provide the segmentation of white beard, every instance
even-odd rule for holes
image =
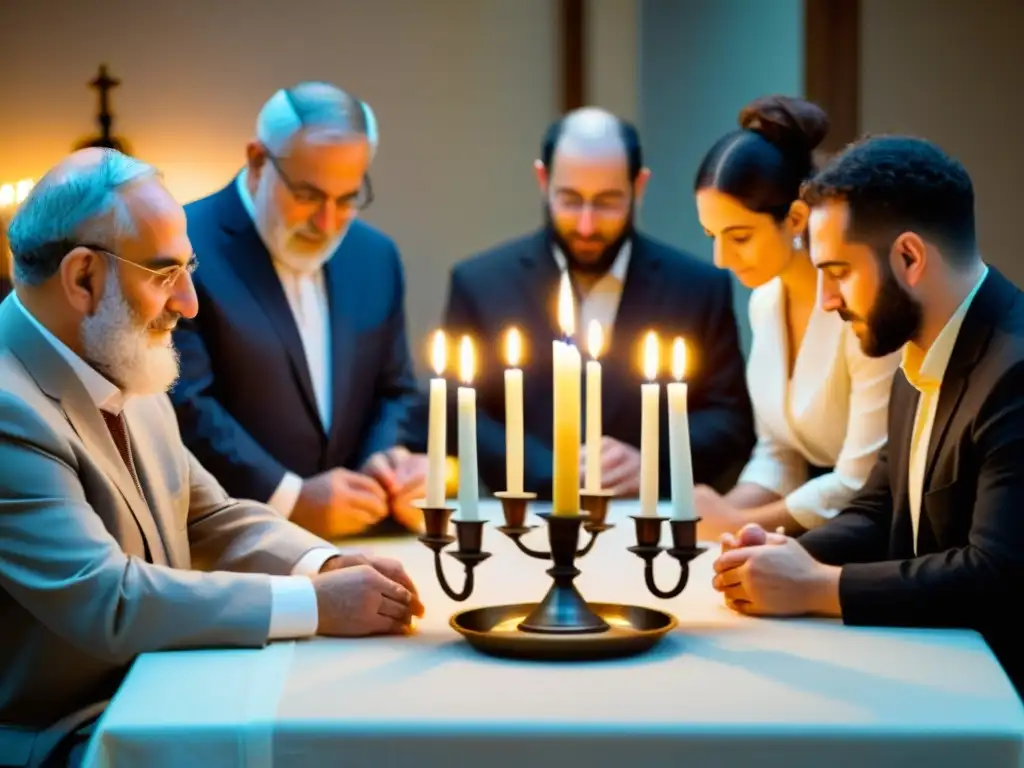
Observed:
[[[128,395],[146,395],[163,393],[169,390],[177,379],[179,372],[178,354],[168,339],[167,344],[154,344],[149,328],[143,325],[124,297],[116,270],[110,269],[108,273],[101,302],[95,313],[83,320],[80,332],[84,358]],[[173,324],[173,318],[161,318],[156,325],[163,327]]]
[[[313,274],[320,270],[335,252],[348,231],[349,223],[334,237],[326,241],[318,247],[294,248],[293,237],[306,229],[304,224],[288,227],[282,222],[273,198],[272,185],[275,181],[272,173],[265,172],[260,174],[255,195],[253,200],[256,226],[272,258],[293,271],[302,274]]]

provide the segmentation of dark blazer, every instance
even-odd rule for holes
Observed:
[[[640,365],[643,334],[650,329],[656,330],[667,344],[677,333],[686,337],[690,354],[689,399],[692,455],[696,482],[727,485],[747,459],[755,440],[749,399],[733,310],[730,277],[708,264],[647,237],[636,235],[611,340],[602,356],[603,370],[603,434],[639,447],[642,373]],[[545,232],[540,231],[507,243],[454,266],[442,326],[454,336],[466,332],[477,340],[482,359],[478,371],[478,458],[481,475],[492,492],[505,489],[504,370],[504,332],[515,324],[524,335],[527,358],[524,363],[525,488],[544,498],[551,497],[553,412],[551,341],[562,336],[557,327],[557,296],[560,272]],[[661,392],[661,494],[668,497],[670,486],[666,394]],[[457,452],[454,439],[449,448]]]
[[[288,469],[304,479],[334,467],[358,468],[373,452],[396,445],[409,403],[416,398],[416,384],[408,351],[404,305],[404,278],[399,253],[393,241],[367,224],[356,220],[325,268],[331,321],[333,407],[330,432],[325,434],[316,407],[311,380],[298,330],[274,266],[232,182],[219,192],[186,206],[189,235],[200,262],[194,277],[200,308],[196,320],[179,322],[174,339],[181,356],[181,377],[171,393],[185,443],[233,496],[267,501]]]
[[[0,302],[12,291],[13,287],[11,281],[7,277],[0,275]]]
[[[914,555],[908,489],[909,449],[919,395],[900,370],[895,376],[889,410],[889,439],[863,489],[844,511],[826,524],[803,535],[800,541],[817,560],[841,566],[840,595],[844,623],[862,625],[974,628],[983,634],[1019,690],[1024,682],[1024,637],[1017,614],[1024,582],[1024,295],[992,267],[975,297],[963,322],[943,380],[926,462],[917,551]]]

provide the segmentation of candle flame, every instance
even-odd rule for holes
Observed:
[[[653,381],[657,378],[660,364],[660,358],[659,341],[657,335],[654,331],[649,331],[645,338],[644,345],[644,375],[648,380]]]
[[[35,183],[30,179],[24,179],[16,183],[15,190],[15,201],[18,205],[25,200]]]
[[[562,273],[558,299],[558,320],[560,328],[567,337],[572,337],[575,333],[575,313],[572,289],[567,270]]]
[[[13,184],[4,184],[0,186],[0,207],[8,207],[14,204],[15,198],[15,188]]]
[[[431,354],[431,363],[435,373],[439,376],[443,374],[446,366],[447,358],[447,346],[445,334],[442,330],[438,330],[434,333]]]
[[[472,383],[475,372],[475,356],[472,342],[469,337],[464,335],[461,339],[460,344],[460,377],[463,383],[468,385]]]
[[[592,319],[589,324],[588,329],[588,350],[592,358],[597,359],[603,349],[604,339],[603,330],[600,324],[596,319]]]
[[[522,343],[521,336],[517,328],[513,327],[508,331],[506,338],[506,356],[508,365],[514,368],[519,365],[522,355]]]
[[[672,372],[676,381],[681,381],[685,375],[687,364],[687,351],[685,342],[683,338],[677,337],[674,341],[672,355]]]

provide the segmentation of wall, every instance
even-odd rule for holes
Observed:
[[[907,133],[925,136],[959,158],[971,173],[975,186],[980,244],[984,257],[1019,285],[1024,285],[1024,263],[1020,243],[1021,181],[1024,177],[1024,153],[1020,134],[1024,121],[1024,47],[1020,44],[1024,25],[1024,3],[1019,0],[906,0],[862,0],[861,79],[861,118],[863,131]]]
[[[57,0],[0,0],[0,181],[40,175],[81,137],[95,130],[96,95],[84,86],[103,60],[124,83],[113,94],[116,132],[127,136],[135,153],[162,168],[172,191],[184,202],[213,191],[227,182],[240,167],[259,107],[278,87],[305,79],[328,79],[366,99],[374,107],[380,124],[381,148],[372,171],[376,201],[365,217],[396,237],[405,258],[409,284],[408,307],[414,352],[422,359],[426,329],[438,323],[449,267],[456,259],[539,225],[538,200],[532,169],[542,130],[557,115],[555,3],[550,0],[263,0],[247,4],[243,14],[235,4],[188,0],[160,3],[113,0],[74,3]]]
[[[803,2],[799,0],[641,0],[639,30],[639,122],[652,175],[642,213],[643,226],[653,235],[710,260],[712,243],[705,237],[696,216],[691,186],[702,156],[718,137],[735,127],[739,110],[753,98],[775,92],[801,96],[803,65]],[[750,342],[746,307],[749,293],[735,282],[737,314],[745,347]]]

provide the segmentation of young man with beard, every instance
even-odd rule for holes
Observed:
[[[642,365],[640,352],[645,331],[656,330],[667,345],[676,334],[685,338],[688,349],[689,412],[694,481],[722,488],[734,480],[754,444],[751,407],[746,386],[728,275],[708,264],[639,233],[633,221],[650,173],[643,165],[637,129],[601,109],[585,108],[568,114],[548,129],[535,169],[544,200],[547,222],[541,230],[498,246],[453,267],[443,325],[452,334],[470,333],[484,357],[477,384],[480,473],[492,491],[505,488],[504,335],[510,326],[518,327],[525,341],[525,490],[549,499],[552,488],[552,339],[561,337],[556,318],[556,298],[562,273],[567,269],[577,296],[577,341],[585,353],[587,329],[594,319],[603,328],[603,439],[600,445],[586,445],[581,455],[600,450],[603,486],[620,495],[634,495],[639,488]],[[667,497],[670,483],[667,441],[662,439],[660,493]],[[661,409],[662,435],[666,434],[667,410]]]
[[[822,305],[852,324],[866,354],[881,356],[903,348],[903,361],[894,381],[889,410],[889,440],[860,494],[838,516],[796,540],[750,527],[740,532],[739,541],[728,536],[713,584],[738,611],[764,615],[817,614],[842,618],[846,624],[973,628],[983,634],[1019,690],[1024,690],[1024,646],[1015,609],[1024,580],[1024,397],[1024,294],[980,258],[976,244],[973,184],[962,165],[925,140],[879,136],[852,146],[808,184],[803,194],[810,207],[811,254],[822,276]]]
[[[394,241],[356,217],[373,200],[368,172],[377,144],[377,130],[368,105],[327,83],[305,83],[276,93],[260,111],[244,169],[225,188],[186,207],[190,237],[203,262],[194,278],[200,306],[198,319],[181,322],[175,338],[182,360],[182,378],[171,394],[186,444],[232,495],[264,501],[309,530],[333,538],[360,533],[390,515],[410,529],[422,525],[422,515],[412,503],[424,494],[425,459],[401,448],[400,426],[417,394],[406,337],[403,267]]]
[[[196,316],[197,303],[191,277],[195,261],[183,213],[151,167],[112,150],[88,149],[77,152],[46,175],[19,210],[9,230],[15,263],[15,292],[0,305],[0,741],[5,764],[38,764],[57,736],[70,733],[100,711],[137,655],[166,649],[229,646],[258,647],[273,639],[407,631],[410,614],[421,612],[413,586],[398,563],[344,554],[262,504],[233,500],[183,445],[166,391],[178,373],[171,332],[180,320]],[[62,719],[54,731],[35,736]]]

